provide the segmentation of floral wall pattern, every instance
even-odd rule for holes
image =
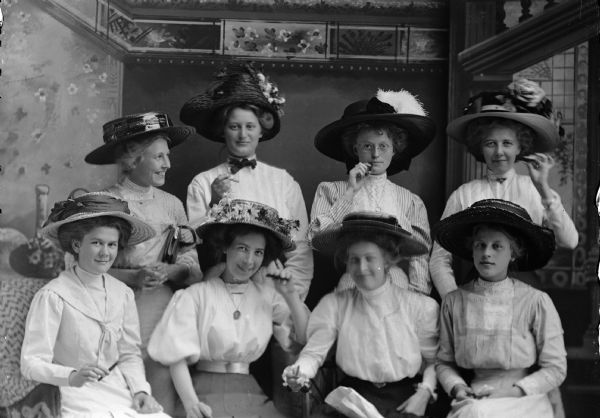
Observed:
[[[121,102],[122,64],[64,26],[38,7],[34,0],[11,0],[2,2],[5,19],[0,57],[3,72],[0,81],[0,122],[3,127],[0,137],[0,185],[1,205],[0,226],[11,226],[31,237],[35,226],[35,184],[46,184],[50,186],[49,204],[64,197],[74,188],[98,189],[113,181],[116,174],[114,167],[96,167],[85,164],[82,157],[102,142],[102,123],[120,114]]]

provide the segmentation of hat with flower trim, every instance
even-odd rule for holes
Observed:
[[[263,113],[259,118],[261,126],[265,129],[259,141],[265,141],[273,138],[280,131],[280,118],[283,114],[284,98],[280,96],[278,87],[261,72],[255,69],[253,63],[233,63],[221,69],[216,78],[203,93],[193,97],[184,104],[180,112],[180,118],[182,122],[195,128],[198,133],[210,140],[218,142],[224,142],[222,126],[216,126],[219,122],[215,116],[221,110],[226,107],[240,105],[253,105],[261,109]]]
[[[455,119],[448,124],[446,131],[449,136],[461,143],[466,144],[467,140],[467,128],[472,121],[484,118],[499,118],[516,121],[532,129],[535,135],[531,151],[543,153],[552,152],[556,147],[559,141],[560,122],[553,114],[552,102],[546,97],[546,93],[536,82],[525,79],[520,79],[509,84],[505,90],[497,91],[484,91],[471,98],[464,110],[464,115]],[[485,162],[483,152],[473,152],[474,157],[481,162]]]
[[[156,232],[149,224],[131,215],[127,202],[126,202],[111,194],[104,192],[93,192],[80,195],[80,196],[55,203],[47,220],[40,232],[41,237],[49,239],[54,243],[60,245],[58,238],[60,227],[66,224],[97,217],[104,216],[111,216],[120,218],[128,222],[131,227],[131,234],[126,245],[135,245],[145,241],[155,236]]]
[[[131,140],[140,138],[146,135],[162,133],[168,137],[168,146],[171,148],[181,143],[192,133],[190,128],[184,127],[180,127],[174,126],[169,116],[165,113],[152,111],[143,113],[129,115],[109,121],[103,125],[103,136],[104,144],[91,152],[84,159],[87,163],[101,165],[116,163],[116,158],[115,151],[117,146]]]
[[[291,232],[299,229],[299,220],[293,220],[285,219],[280,217],[277,210],[267,205],[257,202],[239,199],[233,199],[223,198],[218,204],[212,207],[205,222],[200,225],[196,230],[198,236],[204,239],[208,235],[213,234],[222,228],[229,225],[242,224],[253,225],[270,233],[281,242],[283,251],[290,251],[295,249],[295,244],[292,239]]]
[[[336,160],[345,162],[349,169],[358,163],[357,155],[349,155],[342,141],[342,134],[346,128],[359,123],[389,122],[407,131],[407,146],[402,151],[395,153],[387,170],[390,175],[409,168],[412,158],[422,152],[434,139],[436,131],[436,126],[434,122],[426,113],[422,105],[415,96],[406,90],[394,91],[379,90],[371,99],[354,102],[346,107],[341,118],[323,127],[317,134],[314,141],[316,148],[322,153]]]

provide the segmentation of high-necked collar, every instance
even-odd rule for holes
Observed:
[[[135,183],[129,179],[126,175],[120,183],[121,187],[126,190],[128,195],[127,199],[129,200],[140,199],[138,200],[149,199],[154,199],[154,190],[153,186],[141,186]]]
[[[228,153],[226,160],[226,163],[230,158],[233,159],[240,160],[244,159],[251,160],[255,160],[257,159],[256,154],[250,155],[252,156],[244,157],[235,156],[233,155]]]
[[[387,276],[385,282],[379,287],[375,289],[369,290],[361,288],[357,286],[356,287],[366,300],[372,301],[380,298],[384,294],[389,293],[390,280]]]
[[[476,292],[485,295],[489,295],[504,294],[513,290],[514,286],[513,278],[508,277],[503,280],[494,282],[492,281],[487,281],[481,278],[477,278],[474,282],[473,287]]]
[[[91,273],[80,267],[78,263],[75,263],[72,268],[76,276],[79,278],[83,285],[94,284],[97,282],[102,281],[102,274],[95,274]]]
[[[387,179],[387,173],[385,172],[381,174],[370,174],[366,177],[366,181],[375,185],[381,184],[381,183],[386,181]]]
[[[516,174],[514,167],[510,169],[505,173],[501,175],[497,175],[492,172],[492,171],[488,169],[486,175],[488,180],[491,182],[495,181],[498,178],[505,178],[506,180],[500,184],[506,185],[512,181]]]

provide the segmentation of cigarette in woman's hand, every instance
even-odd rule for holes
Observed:
[[[97,380],[100,381],[105,377],[118,365],[118,361],[116,362],[108,368],[108,373],[106,375],[102,376]]]
[[[275,280],[289,281],[289,278],[284,277],[279,275],[273,274],[268,273],[267,276]]]

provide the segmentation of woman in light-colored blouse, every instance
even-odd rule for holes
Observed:
[[[56,204],[51,213],[47,225],[41,231],[42,236],[51,240],[75,257],[76,263],[52,280],[36,293],[29,310],[21,355],[21,371],[27,379],[59,386],[61,395],[61,417],[89,417],[106,418],[118,416],[134,417],[140,414],[156,417],[167,417],[161,412],[161,407],[151,395],[151,388],[146,380],[140,350],[139,324],[132,290],[107,273],[118,253],[126,244],[135,245],[155,236],[152,227],[129,214],[127,203],[110,195],[99,193],[90,193]]]
[[[249,365],[261,356],[273,335],[286,351],[304,343],[309,312],[301,300],[294,284],[295,279],[278,260],[283,252],[291,250],[294,245],[289,235],[299,222],[280,218],[276,210],[256,202],[223,199],[219,204],[213,207],[205,223],[198,228],[198,234],[210,245],[216,247],[223,256],[226,267],[220,276],[211,277],[176,293],[151,337],[148,349],[152,358],[170,367],[171,374],[181,401],[174,415],[192,418],[234,416],[283,417],[268,400],[249,371]],[[267,273],[273,276],[273,282],[257,282],[255,275],[259,268],[268,265]]]
[[[226,195],[231,199],[242,199],[260,202],[276,209],[282,217],[300,220],[299,230],[294,233],[295,249],[286,254],[285,269],[290,271],[297,280],[296,285],[302,298],[306,297],[313,274],[313,255],[306,239],[308,220],[305,202],[299,185],[286,170],[269,165],[257,159],[257,148],[260,142],[274,138],[280,130],[280,118],[285,100],[279,94],[277,87],[249,64],[230,64],[204,92],[192,98],[182,107],[180,117],[183,122],[194,127],[198,133],[209,140],[224,143],[228,153],[227,161],[195,176],[188,187],[187,206],[190,223],[195,226],[199,225],[207,215],[211,207]],[[216,261],[208,254],[210,249],[200,245],[199,250],[204,271]]]
[[[526,209],[536,224],[545,225],[554,230],[557,246],[574,249],[578,241],[578,233],[573,222],[563,207],[560,197],[548,184],[549,173],[554,164],[554,158],[548,154],[556,148],[559,138],[559,130],[552,118],[552,104],[538,84],[526,80],[519,80],[509,86],[508,90],[497,92],[484,92],[471,99],[467,107],[467,114],[452,121],[447,128],[448,136],[467,145],[469,151],[477,160],[485,163],[487,167],[486,177],[465,183],[452,193],[447,202],[442,219],[467,208],[477,201],[492,198],[508,200],[518,204]],[[434,285],[442,297],[457,287],[452,265],[452,255],[434,242],[429,268]],[[518,175],[515,170],[515,164],[520,160],[526,163],[529,175]]]
[[[146,349],[150,336],[173,294],[169,284],[176,287],[184,287],[202,278],[195,249],[191,246],[182,249],[173,260],[165,260],[163,253],[171,232],[177,227],[184,242],[195,243],[190,232],[179,228],[188,224],[183,204],[178,198],[157,188],[164,185],[166,173],[170,167],[169,153],[171,148],[183,142],[191,132],[187,127],[174,127],[166,113],[148,112],[141,114],[130,115],[108,122],[103,126],[105,144],[88,154],[85,159],[90,164],[118,164],[122,176],[119,182],[106,190],[128,202],[133,215],[151,225],[157,234],[153,238],[137,245],[128,247],[120,252],[111,271],[112,275],[134,289],[141,327],[142,351],[149,381],[157,398],[169,413],[173,408],[175,397],[168,370],[148,357]]]
[[[560,318],[548,295],[511,277],[511,270],[530,270],[542,267],[551,257],[556,243],[552,230],[533,223],[525,209],[511,202],[494,199],[478,201],[467,209],[450,216],[433,227],[434,236],[445,249],[462,258],[472,260],[479,276],[446,295],[441,308],[440,348],[438,354],[437,375],[444,389],[454,398],[449,418],[491,418],[522,417],[551,418],[555,416],[548,395],[550,391],[557,389],[566,376],[566,355]],[[471,381],[460,374],[459,368],[474,371]]]
[[[356,392],[369,403],[360,400],[355,406],[364,410],[375,409],[383,416],[396,412],[423,416],[431,396],[435,397],[436,381],[434,367],[435,356],[438,348],[438,305],[432,298],[391,284],[388,270],[402,257],[419,255],[427,251],[426,247],[398,224],[395,218],[377,213],[362,213],[348,214],[342,222],[331,226],[313,237],[312,244],[318,251],[335,252],[335,261],[344,265],[357,286],[341,291],[332,292],[324,297],[310,315],[307,334],[308,340],[297,361],[285,369],[283,379],[293,390],[297,390],[308,380],[315,376],[333,344],[337,341],[335,360],[346,376],[339,383],[341,387],[327,397],[338,399],[331,404],[341,413],[347,413],[342,404],[356,398]],[[323,410],[326,416],[333,411]]]
[[[334,159],[346,162],[349,171],[347,180],[319,183],[312,206],[309,237],[342,220],[348,213],[358,211],[375,211],[388,214],[407,221],[402,227],[411,232],[430,249],[431,243],[427,211],[420,197],[406,189],[391,182],[387,176],[408,168],[412,159],[426,148],[435,136],[435,123],[426,114],[421,104],[407,91],[394,92],[379,90],[375,97],[348,105],[340,119],[322,128],[316,135],[315,145],[320,152]],[[428,269],[428,253],[409,260],[407,272],[398,267],[391,268],[391,276],[394,284],[429,295],[432,287]],[[343,275],[337,288],[342,289],[353,286],[353,280],[347,275]]]

